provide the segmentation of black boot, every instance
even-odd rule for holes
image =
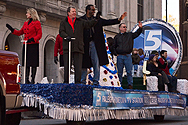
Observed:
[[[31,78],[32,76],[31,84],[35,84],[35,79],[37,67],[32,67],[32,73]]]
[[[31,84],[35,84],[35,81],[32,77]]]
[[[26,73],[25,80],[26,84],[30,84],[29,78],[30,68],[31,67],[26,67]]]

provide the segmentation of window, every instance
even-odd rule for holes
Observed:
[[[97,10],[102,12],[102,0],[95,0],[95,4],[97,9],[99,9]]]
[[[142,21],[143,19],[143,0],[137,0],[138,4],[138,21]]]
[[[72,2],[78,3],[78,0],[72,0]]]

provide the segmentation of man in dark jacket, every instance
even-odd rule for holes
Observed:
[[[68,72],[68,64],[69,66],[68,57],[69,41],[71,41],[71,38],[75,38],[75,40],[71,42],[71,55],[73,58],[75,70],[75,83],[80,83],[81,78],[82,64],[82,59],[84,51],[83,32],[84,28],[88,28],[94,26],[98,20],[94,19],[90,21],[86,21],[82,19],[78,18],[76,18],[76,9],[73,7],[69,7],[67,10],[67,15],[68,15],[65,20],[61,21],[59,31],[60,36],[64,39],[66,38],[63,43],[64,61],[64,83],[68,83],[69,79]]]
[[[100,71],[100,66],[105,65],[109,63],[106,49],[104,36],[103,34],[103,30],[102,26],[106,26],[110,25],[119,24],[122,19],[126,16],[126,11],[119,19],[115,19],[107,20],[100,18],[99,19],[97,23],[94,27],[85,29],[84,32],[84,50],[82,70],[82,77],[81,81],[84,85],[86,83],[87,69],[93,66],[94,72],[93,84],[95,85],[99,85]],[[94,5],[91,5],[91,4],[86,7],[86,13],[84,16],[80,17],[85,20],[90,20],[94,18],[95,9]],[[97,17],[102,13],[98,12],[97,15]]]
[[[159,67],[159,68],[163,70],[166,74],[170,83],[169,85],[170,87],[169,86],[168,91],[172,92],[179,93],[179,91],[177,91],[177,77],[174,76],[170,74],[169,69],[168,63],[167,60],[167,51],[165,50],[161,50],[160,54],[161,58],[160,57],[158,61]]]
[[[142,24],[139,20],[139,29],[134,33],[130,32],[126,32],[127,28],[125,24],[126,23],[121,23],[119,26],[120,33],[115,36],[114,41],[114,54],[117,55],[117,62],[118,76],[121,83],[122,83],[122,79],[123,71],[124,66],[125,66],[127,74],[127,76],[128,88],[131,89],[133,88],[132,68],[132,60],[131,53],[133,49],[133,39],[134,39],[139,36],[142,31]]]

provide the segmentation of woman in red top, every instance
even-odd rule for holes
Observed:
[[[13,29],[9,24],[6,24],[6,27],[15,35],[19,36],[24,34],[24,40],[28,42],[26,43],[24,42],[23,44],[27,44],[26,62],[26,80],[25,80],[28,85],[29,83],[34,84],[35,82],[35,77],[37,69],[37,68],[39,65],[39,40],[41,39],[42,35],[41,22],[40,24],[39,17],[37,11],[33,8],[29,8],[28,10],[27,8],[26,14],[28,21],[26,21],[20,30]],[[24,65],[24,60],[25,46],[23,46],[22,55],[22,65]],[[31,83],[29,80],[30,67],[32,67],[32,72],[31,76],[32,78]]]
[[[60,55],[59,59],[60,61],[60,67],[63,67],[64,66],[63,55],[63,39],[64,38],[60,37],[59,33],[56,38],[54,49],[54,63],[57,64],[58,58],[58,52]]]

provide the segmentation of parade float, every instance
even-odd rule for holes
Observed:
[[[111,119],[139,119],[144,118],[153,117],[157,120],[163,120],[165,115],[173,115],[182,116],[187,115],[187,111],[186,107],[187,103],[187,90],[188,82],[184,79],[180,79],[178,83],[178,90],[182,93],[172,93],[165,91],[157,91],[157,79],[151,77],[147,79],[147,84],[140,83],[147,88],[151,88],[147,90],[129,89],[123,89],[120,84],[117,75],[117,71],[115,65],[112,60],[110,53],[107,46],[107,52],[109,59],[110,64],[101,67],[101,74],[99,84],[100,82],[100,86],[96,86],[92,85],[92,79],[93,75],[92,73],[88,75],[88,85],[76,84],[73,83],[69,84],[58,83],[48,84],[38,83],[33,85],[29,84],[21,84],[21,89],[22,95],[24,99],[22,103],[23,106],[34,107],[38,108],[47,115],[55,119],[62,119],[72,121],[95,121]],[[172,75],[175,75],[181,62],[183,49],[180,37],[172,25],[161,20],[155,19],[150,19],[142,22],[143,24],[143,31],[141,35],[134,41],[135,43],[134,48],[143,48],[147,59],[147,58],[152,50],[156,50],[159,51],[163,49],[167,49],[169,54],[168,60],[171,66],[171,71]],[[133,33],[139,28],[136,24],[132,31]],[[133,81],[133,85],[136,85],[135,81]]]

